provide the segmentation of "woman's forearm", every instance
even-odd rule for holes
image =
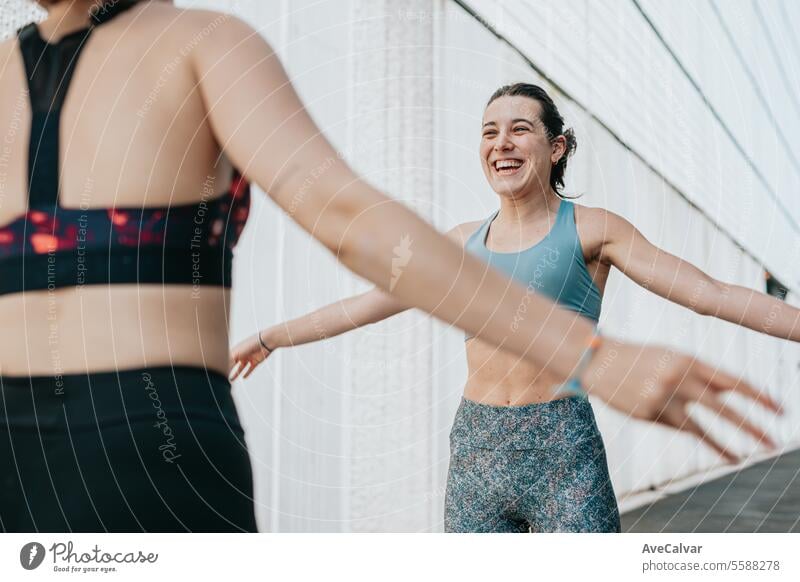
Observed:
[[[406,309],[395,298],[378,289],[374,290],[333,303],[298,318],[275,325],[262,331],[262,338],[268,347],[274,349],[300,345],[333,337],[389,317]]]
[[[800,341],[800,310],[780,299],[739,285],[733,285],[717,282],[720,290],[716,304],[709,315],[773,336],[794,341]]]

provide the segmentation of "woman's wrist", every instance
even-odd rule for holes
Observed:
[[[591,383],[586,380],[587,374],[589,374],[591,365],[596,358],[595,356],[600,349],[603,342],[603,337],[596,327],[581,340],[582,347],[578,361],[573,368],[571,373],[567,380],[557,388],[555,394],[559,396],[565,395],[570,396],[586,397],[590,389],[589,387]]]
[[[597,376],[597,366],[601,359],[600,354],[606,347],[607,339],[596,327],[591,336],[586,339],[584,351],[581,357],[573,377],[583,392],[588,394],[594,390],[593,381]]]
[[[263,330],[259,331],[257,335],[259,343],[262,349],[269,354],[277,349],[280,345],[273,336],[271,332],[270,328]]]

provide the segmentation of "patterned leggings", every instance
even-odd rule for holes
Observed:
[[[544,403],[507,407],[485,405],[462,398],[450,436],[451,454],[445,503],[445,532],[620,532],[618,508],[608,470],[604,446],[589,401],[579,397],[569,397]]]

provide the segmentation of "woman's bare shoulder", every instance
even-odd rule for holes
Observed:
[[[573,200],[571,201],[575,209],[575,216],[576,222],[580,222],[581,226],[585,224],[591,225],[604,224],[614,220],[618,215],[607,209],[600,207],[587,206],[576,202]]]
[[[8,66],[8,62],[15,50],[18,41],[16,36],[12,36],[4,40],[0,41],[0,72]]]
[[[184,56],[203,44],[209,39],[227,31],[231,35],[246,36],[255,32],[251,26],[235,15],[210,9],[188,8],[178,7],[166,2],[150,2],[137,14],[130,14],[127,22],[120,24],[125,26],[126,31],[144,27],[154,33],[160,38],[166,37],[175,42],[179,42]]]
[[[181,8],[168,3],[151,3],[148,10],[153,21],[162,23],[175,34],[191,34],[195,41],[200,40],[204,37],[209,36],[219,30],[235,30],[239,32],[245,31],[251,34],[255,32],[251,25],[236,15],[215,10],[195,8]]]

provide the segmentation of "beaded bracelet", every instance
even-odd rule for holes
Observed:
[[[555,395],[561,395],[566,394],[571,396],[588,397],[581,384],[580,377],[591,360],[597,349],[602,345],[603,337],[601,333],[595,327],[595,331],[589,339],[586,347],[579,361],[575,372],[569,380],[556,389]]]

